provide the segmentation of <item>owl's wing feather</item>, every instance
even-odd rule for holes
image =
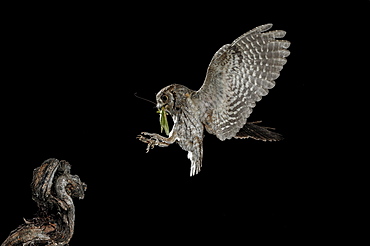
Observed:
[[[207,130],[214,134],[221,140],[229,139],[236,136],[239,131],[245,124],[257,102],[264,96],[268,94],[268,90],[274,87],[275,81],[279,76],[282,69],[286,62],[286,57],[290,54],[287,49],[291,42],[275,39],[285,37],[285,31],[277,30],[265,32],[271,28],[273,24],[267,24],[255,28],[239,37],[231,44],[227,44],[223,46],[216,52],[209,65],[205,81],[201,88],[196,93],[197,96],[204,105],[211,117],[207,119]]]

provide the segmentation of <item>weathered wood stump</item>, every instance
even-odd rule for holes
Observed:
[[[83,199],[86,188],[86,184],[82,182],[78,176],[70,174],[71,165],[65,161],[60,161],[56,159],[48,159],[39,167],[34,170],[33,175],[33,179],[31,184],[32,198],[38,205],[38,211],[35,218],[26,221],[15,230],[11,232],[9,236],[0,246],[34,245],[38,246],[47,245],[56,245],[60,246],[68,244],[73,235],[74,230],[75,212],[74,204],[72,198],[76,198]]]

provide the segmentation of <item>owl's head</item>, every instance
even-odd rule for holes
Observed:
[[[186,106],[186,99],[190,96],[193,91],[186,87],[182,85],[177,84],[173,84],[164,88],[157,93],[156,98],[157,104],[157,108],[160,110],[165,110],[171,114],[171,115],[175,115],[176,114],[181,110],[183,106]]]

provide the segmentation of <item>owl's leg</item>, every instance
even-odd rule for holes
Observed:
[[[147,153],[148,153],[150,149],[152,149],[156,146],[162,147],[166,147],[175,142],[176,138],[173,135],[168,138],[167,138],[155,133],[151,133],[143,132],[137,138],[141,141],[148,144],[146,149]]]

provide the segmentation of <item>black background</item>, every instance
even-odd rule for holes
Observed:
[[[37,209],[31,198],[30,185],[33,170],[49,157],[69,161],[72,165],[72,174],[77,174],[88,186],[84,200],[76,201],[76,226],[71,245],[87,245],[93,243],[155,242],[176,244],[187,241],[222,242],[232,245],[231,240],[248,243],[253,240],[292,243],[304,242],[325,234],[330,238],[342,238],[355,224],[347,221],[356,217],[347,207],[348,201],[354,201],[352,190],[357,170],[353,171],[354,157],[345,151],[345,146],[351,146],[355,140],[341,140],[350,135],[345,127],[337,127],[342,122],[349,122],[348,114],[358,118],[350,104],[358,102],[349,98],[368,85],[369,78],[361,78],[361,69],[369,61],[359,62],[369,42],[369,1],[322,3],[307,1],[243,4],[230,1],[212,5],[177,3],[170,6],[154,4],[102,5],[21,5],[4,8],[6,14],[2,36],[3,70],[1,96],[1,117],[2,125],[0,242],[26,218],[31,218]],[[254,27],[273,22],[273,28],[287,31],[286,39],[291,41],[291,53],[274,89],[256,106],[249,120],[263,120],[263,125],[274,127],[286,138],[278,143],[267,143],[250,140],[230,140],[222,142],[212,135],[205,135],[203,167],[199,175],[189,178],[190,162],[186,157],[187,153],[175,144],[167,148],[156,148],[145,154],[145,145],[135,138],[141,131],[160,132],[159,115],[151,104],[136,98],[134,94],[153,100],[160,89],[172,83],[179,83],[196,90],[202,85],[209,61],[218,49]]]

